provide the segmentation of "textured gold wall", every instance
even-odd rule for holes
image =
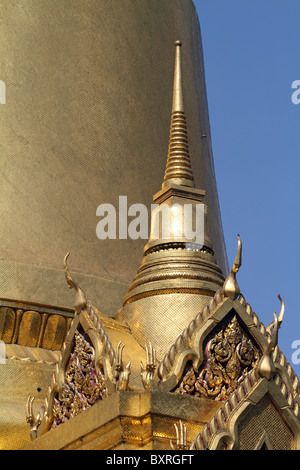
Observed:
[[[277,450],[290,450],[294,448],[294,437],[292,432],[275,406],[267,395],[246,415],[239,425],[239,442],[237,446],[239,450],[250,450],[257,449],[257,446],[264,443],[259,441],[266,434],[268,439],[267,443],[272,447],[268,450],[276,449]]]
[[[37,414],[45,403],[46,393],[54,371],[54,365],[21,360],[22,359],[8,359],[5,364],[0,364],[0,450],[17,449],[30,442],[30,428],[26,421],[25,405],[29,394],[35,397],[34,408]]]
[[[150,208],[152,197],[160,188],[165,169],[172,99],[174,40],[180,39],[183,43],[184,94],[192,164],[197,186],[207,190],[211,236],[219,265],[226,270],[226,258],[220,219],[212,158],[204,76],[200,30],[194,5],[191,0],[22,0],[11,2],[0,0],[0,79],[6,83],[6,104],[0,106],[0,272],[1,278],[0,297],[63,307],[72,307],[73,297],[66,287],[61,267],[65,252],[71,251],[70,265],[82,287],[105,314],[113,315],[119,307],[139,265],[145,240],[99,241],[96,236],[96,207],[103,202],[117,205],[119,195],[128,195],[128,203],[145,203]]]

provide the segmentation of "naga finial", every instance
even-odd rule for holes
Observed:
[[[238,272],[242,264],[242,242],[240,238],[240,237],[239,233],[237,236],[238,242],[238,244],[236,256],[230,273],[226,279],[223,286],[223,292],[225,296],[231,298],[232,300],[236,300],[240,293],[240,289],[238,284],[236,280],[236,275]]]
[[[275,376],[276,372],[276,368],[272,358],[272,354],[277,346],[278,344],[278,332],[282,322],[285,308],[284,303],[280,295],[277,295],[281,303],[281,309],[278,317],[275,311],[274,314],[274,321],[268,326],[267,331],[269,333],[268,344],[265,349],[263,357],[262,357],[258,366],[258,374],[262,377],[266,378],[267,380],[271,380]]]
[[[44,416],[44,407],[42,407],[41,412],[35,417],[33,410],[33,406],[34,398],[33,396],[29,395],[27,400],[26,407],[26,423],[30,424],[30,432],[31,440],[33,440],[37,438],[37,432],[38,428],[40,425]]]
[[[129,381],[129,377],[131,372],[131,365],[130,361],[126,366],[124,366],[123,359],[123,350],[125,346],[124,344],[123,346],[121,341],[120,341],[117,346],[116,356],[113,368],[114,370],[114,376],[116,385],[116,389],[119,391],[126,391],[128,388]]]
[[[186,450],[187,448],[187,430],[185,424],[184,425],[180,419],[179,424],[179,428],[176,423],[174,425],[176,433],[176,441],[175,446],[172,441],[171,439],[170,441],[170,445],[172,450]]]
[[[75,303],[74,307],[75,309],[75,313],[78,313],[85,308],[87,304],[87,300],[85,294],[76,282],[75,282],[71,276],[67,263],[68,257],[70,256],[70,252],[68,252],[65,257],[64,260],[64,270],[67,283],[68,287],[71,289],[75,289],[76,291]]]
[[[284,303],[279,293],[278,295],[278,299],[279,299],[281,303],[281,307],[280,312],[278,316],[278,317],[279,329],[281,325],[283,320],[284,315],[285,307]]]
[[[141,360],[140,366],[141,364],[141,376],[143,385],[145,390],[149,390],[151,387],[151,382],[153,381],[154,375],[156,368],[156,351],[153,347],[153,346],[150,341],[149,346],[149,350],[146,344],[146,347],[145,345],[146,353],[146,367],[144,367],[144,365],[142,361]]]

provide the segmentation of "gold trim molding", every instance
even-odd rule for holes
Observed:
[[[215,292],[207,289],[185,288],[170,288],[168,289],[164,289],[145,292],[138,294],[133,297],[132,297],[125,301],[124,306],[131,303],[141,299],[149,297],[158,295],[177,294],[193,294],[202,295],[210,297],[213,297],[215,294]]]
[[[69,310],[56,309],[52,307],[41,307],[34,304],[11,301],[13,300],[0,299],[0,340],[8,344],[16,344],[23,346],[37,348],[43,348],[49,350],[57,351],[61,349],[72,320],[74,313]]]

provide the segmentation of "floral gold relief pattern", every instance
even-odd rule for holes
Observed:
[[[74,348],[65,372],[65,382],[59,395],[54,399],[53,414],[53,422],[52,427],[55,427],[73,417],[79,414],[86,409],[90,407],[98,401],[107,397],[106,381],[103,372],[96,371],[95,362],[95,354],[94,349],[84,337],[76,330]]]
[[[174,391],[181,394],[214,399],[216,400],[225,401],[241,382],[250,371],[257,366],[261,355],[251,339],[246,336],[235,315],[227,326],[217,333],[207,344],[205,351],[205,358],[203,364],[197,372],[192,366],[187,368],[178,388]]]

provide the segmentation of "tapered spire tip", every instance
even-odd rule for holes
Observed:
[[[181,56],[181,49],[182,43],[178,39],[175,43],[175,61],[174,82],[173,99],[173,103],[172,112],[184,112],[183,105],[183,100],[182,79]]]
[[[181,50],[182,44],[180,40],[175,40],[175,62],[174,75],[173,98],[171,124],[167,165],[164,180],[162,187],[172,183],[190,187],[194,187],[194,180],[191,167],[188,144],[188,138],[184,111],[182,77]]]

